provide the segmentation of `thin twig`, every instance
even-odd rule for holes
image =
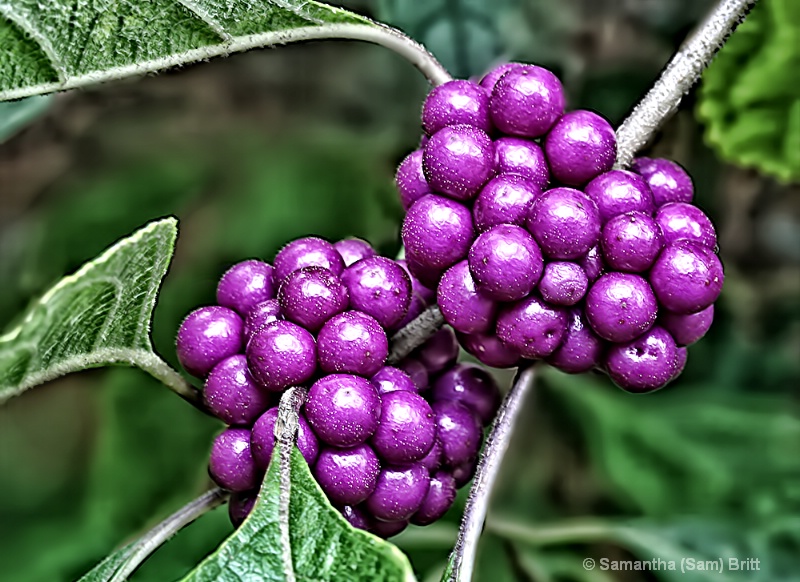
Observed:
[[[154,552],[180,530],[193,522],[207,512],[226,502],[231,494],[219,488],[214,488],[187,504],[153,528],[135,543],[128,558],[113,575],[109,582],[123,582]]]
[[[675,54],[653,86],[617,130],[618,149],[616,167],[623,168],[628,166],[637,152],[646,145],[663,123],[677,108],[683,96],[695,85],[703,71],[713,59],[716,53],[757,0],[722,0],[695,31],[690,35]]]
[[[391,349],[386,362],[390,365],[394,365],[404,358],[428,339],[444,324],[444,318],[438,306],[434,305],[429,307],[395,334],[391,339]]]
[[[531,365],[520,369],[510,391],[506,396],[501,406],[483,450],[472,487],[465,508],[458,537],[450,558],[447,582],[469,582],[472,578],[478,543],[485,522],[492,490],[498,475],[502,459],[509,445],[516,419],[519,415],[526,395],[533,386],[535,375],[535,367]]]
[[[213,415],[204,404],[202,392],[187,381],[175,370],[166,362],[155,353],[149,353],[132,359],[131,363],[149,374],[196,408],[206,414]]]

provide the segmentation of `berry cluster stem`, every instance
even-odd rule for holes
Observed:
[[[697,29],[687,38],[667,65],[659,78],[622,124],[617,131],[618,150],[616,168],[625,168],[630,164],[634,156],[652,137],[665,121],[674,113],[683,97],[695,84],[704,70],[710,63],[727,38],[741,21],[757,0],[722,0],[710,13]]]
[[[390,365],[395,365],[432,336],[444,323],[444,318],[438,306],[434,305],[429,307],[391,338],[391,349],[386,362]]]

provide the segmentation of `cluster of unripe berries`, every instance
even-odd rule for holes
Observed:
[[[425,133],[420,148],[407,156],[397,169],[396,184],[406,213],[402,233],[408,268],[424,285],[436,290],[437,302],[446,322],[458,332],[461,345],[483,363],[496,367],[512,367],[525,360],[544,360],[567,373],[581,373],[595,368],[606,372],[621,388],[645,393],[662,387],[681,373],[686,359],[686,346],[703,337],[713,320],[713,305],[721,290],[724,270],[716,254],[716,234],[710,219],[692,203],[693,183],[682,167],[669,160],[638,158],[630,171],[612,169],[616,155],[615,131],[604,118],[588,110],[565,111],[565,93],[557,77],[542,67],[509,63],[492,70],[478,82],[455,80],[432,89],[423,106],[422,125]]]
[[[309,387],[299,422],[297,445],[327,497],[352,525],[388,538],[411,524],[426,525],[438,520],[453,503],[457,489],[472,479],[484,429],[499,407],[499,391],[491,375],[480,366],[456,363],[460,347],[452,330],[445,327],[395,367],[387,366],[388,336],[429,304],[433,295],[405,270],[405,263],[378,256],[366,241],[348,238],[334,244],[312,237],[291,242],[276,255],[273,266],[255,259],[236,264],[223,275],[217,287],[217,305],[199,308],[185,317],[177,336],[177,354],[185,370],[205,381],[203,395],[207,409],[230,426],[213,443],[209,466],[210,475],[219,485],[233,493],[229,507],[231,521],[237,525],[249,514],[274,450],[279,396],[292,385]]]

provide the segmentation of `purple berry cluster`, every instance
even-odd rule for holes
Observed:
[[[510,368],[523,360],[544,360],[568,374],[602,369],[624,390],[643,393],[660,388],[679,375],[686,361],[686,346],[700,339],[708,330],[724,276],[716,251],[716,234],[710,219],[692,203],[693,181],[680,166],[669,160],[638,158],[630,171],[612,169],[616,155],[616,134],[607,120],[592,111],[567,111],[562,83],[549,71],[538,66],[509,63],[490,71],[479,83],[458,79],[432,89],[422,109],[423,146],[407,156],[397,168],[396,183],[406,214],[402,230],[408,269],[421,283],[434,290],[445,321],[457,331],[461,345],[485,365]]]
[[[480,366],[456,363],[460,347],[453,331],[445,327],[395,367],[385,365],[390,347],[387,335],[420,313],[435,297],[406,271],[404,262],[378,256],[366,241],[350,238],[333,244],[313,236],[292,241],[277,254],[272,265],[254,259],[235,264],[219,280],[216,305],[199,308],[185,317],[177,336],[177,354],[186,371],[204,380],[204,399],[207,409],[230,426],[214,440],[208,470],[216,483],[234,493],[228,510],[233,524],[241,523],[252,507],[275,445],[274,432],[280,395],[291,386],[308,386],[308,394],[300,419],[297,446],[326,495],[352,525],[385,537],[401,532],[408,524],[427,525],[439,519],[454,501],[457,489],[472,479],[484,429],[497,412],[501,395],[491,375]]]

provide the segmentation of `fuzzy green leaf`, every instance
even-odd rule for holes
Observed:
[[[368,20],[338,8],[307,0],[153,0],[145,2],[127,0],[111,3],[92,1],[88,2],[20,0],[0,0],[0,101],[96,84],[105,81],[143,74],[253,48],[334,35],[327,32],[343,25],[376,26]]]
[[[151,317],[160,285],[170,263],[177,234],[177,222],[173,217],[151,223],[127,238],[121,240],[71,275],[62,279],[30,307],[17,326],[0,338],[0,403],[34,386],[72,372],[112,364],[133,365],[160,376],[180,377],[154,353],[149,334]]]
[[[281,491],[278,444],[275,451],[257,502],[251,514],[234,534],[181,582],[241,582],[245,580],[284,582],[289,580],[323,582],[407,582],[415,580],[408,559],[397,547],[361,530],[353,529],[330,504],[314,479],[306,463],[296,447],[292,451],[290,470],[291,484],[289,491],[289,548],[282,541],[279,511]],[[292,563],[295,577],[286,574],[283,562],[290,559]]]
[[[706,125],[706,140],[725,161],[755,169],[785,182],[800,182],[800,3],[795,0],[770,0],[760,2],[722,50],[703,77],[698,114]]]

